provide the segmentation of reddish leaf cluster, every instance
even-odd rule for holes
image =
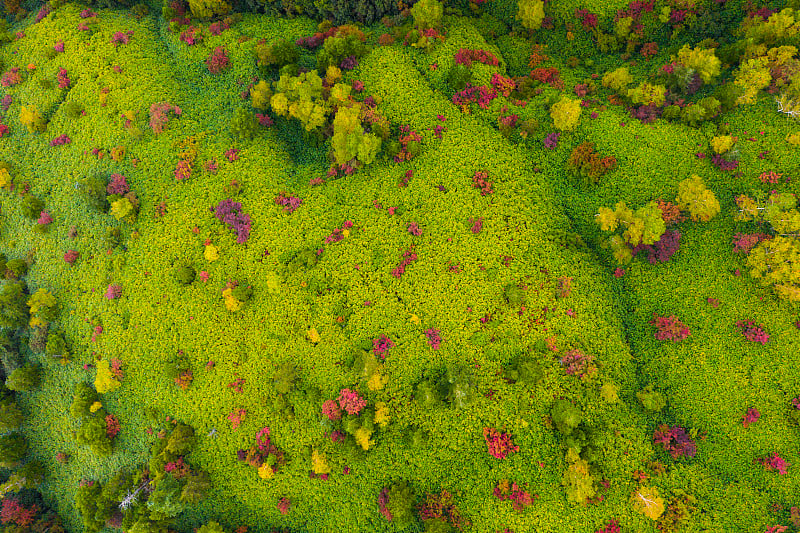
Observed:
[[[578,350],[571,350],[562,357],[560,361],[562,366],[564,366],[566,374],[570,375],[574,375],[579,378],[583,378],[585,375],[591,377],[597,369],[593,364],[594,356],[585,354]]]
[[[13,67],[4,73],[0,79],[0,83],[4,87],[8,87],[16,85],[22,82],[22,78],[19,72],[19,67]]]
[[[656,326],[658,330],[655,334],[656,340],[671,340],[675,342],[683,340],[689,336],[690,332],[689,328],[673,315],[666,317],[660,317],[655,314],[653,318],[649,323]]]
[[[393,341],[385,335],[381,335],[378,339],[373,339],[373,353],[376,355],[380,355],[382,359],[385,359],[385,353],[391,348],[396,347]]]
[[[394,162],[399,163],[405,161],[410,161],[416,154],[409,151],[409,144],[412,142],[419,144],[422,140],[422,136],[415,131],[410,129],[410,125],[402,125],[400,128],[401,134],[398,139],[401,145],[401,151],[393,157]]]
[[[676,230],[667,230],[655,244],[651,245],[640,244],[631,249],[633,257],[640,251],[648,251],[648,261],[652,264],[667,262],[675,252],[679,249],[681,233]]]
[[[590,31],[598,26],[598,17],[596,14],[592,13],[585,9],[575,9],[575,17],[579,20],[586,31]]]
[[[460,530],[469,525],[465,518],[461,516],[460,512],[453,502],[451,494],[443,489],[441,494],[427,494],[423,503],[421,503],[418,509],[421,520],[430,520],[439,519],[448,523]]]
[[[381,491],[379,495],[377,503],[379,507],[379,511],[388,521],[392,521],[393,516],[388,508],[389,498],[389,487],[384,487]]]
[[[410,248],[403,253],[403,257],[401,261],[395,269],[393,269],[391,273],[395,278],[400,279],[404,273],[406,268],[409,264],[417,259],[417,254],[413,253]]]
[[[77,260],[79,256],[79,252],[78,252],[74,250],[70,250],[65,253],[63,258],[65,262],[66,262],[71,265]]]
[[[211,74],[219,74],[224,70],[230,67],[230,61],[226,52],[222,46],[217,46],[206,60],[206,66]]]
[[[519,447],[512,442],[511,436],[507,433],[500,433],[494,428],[487,428],[489,427],[483,429],[483,435],[487,445],[489,454],[498,459],[504,459],[508,454],[519,451]]]
[[[755,460],[759,463],[763,465],[767,471],[776,471],[780,474],[787,474],[787,468],[792,465],[781,458],[776,452],[769,456]]]
[[[0,523],[5,524],[13,523],[19,527],[24,528],[32,524],[34,516],[37,514],[38,510],[37,506],[33,504],[30,508],[26,508],[19,503],[17,499],[8,497],[2,500],[2,508],[0,508]]]
[[[326,400],[322,405],[322,414],[328,418],[329,420],[336,421],[341,419],[341,409],[339,405],[335,400]]]
[[[114,415],[110,414],[105,417],[106,425],[106,433],[108,438],[112,439],[118,434],[121,429],[118,419]]]
[[[518,512],[522,512],[526,507],[532,505],[533,501],[536,496],[528,493],[524,490],[514,481],[509,487],[509,480],[503,479],[498,483],[493,492],[495,497],[501,500],[511,500],[513,509]]]
[[[676,426],[670,427],[665,424],[661,424],[655,431],[653,435],[653,440],[655,444],[661,444],[663,449],[671,454],[673,460],[682,457],[694,457],[696,453],[696,444],[689,436],[684,428],[680,426]]]
[[[542,53],[541,54],[543,46],[540,44],[534,44],[532,47],[532,51],[529,59],[528,66],[531,68],[535,68],[540,64],[544,62],[549,60],[549,56]]]
[[[498,66],[498,59],[491,53],[481,49],[471,49],[461,48],[454,54],[455,63],[471,67],[473,60],[487,65],[494,66]]]
[[[685,221],[686,217],[682,216],[680,207],[670,202],[659,199],[657,202],[657,206],[662,212],[662,218],[667,226]]]
[[[497,98],[498,94],[494,88],[491,89],[485,86],[473,86],[468,83],[466,88],[454,94],[451,100],[454,104],[466,109],[468,105],[476,102],[481,109],[487,109],[490,103],[493,99]]]
[[[722,171],[731,171],[735,170],[738,166],[738,160],[729,160],[725,159],[722,155],[718,154],[714,154],[712,157],[712,164]]]
[[[587,141],[579,145],[572,151],[568,160],[568,166],[573,170],[578,172],[585,177],[596,183],[602,175],[612,170],[616,167],[617,162],[615,158],[610,156],[602,157],[600,153],[595,151],[593,143]]]
[[[617,520],[613,519],[606,524],[604,529],[596,531],[596,533],[620,533],[620,528]]]
[[[753,408],[749,408],[745,415],[743,415],[742,423],[745,429],[751,424],[757,421],[760,417],[760,413],[757,409]]]
[[[367,402],[359,396],[357,392],[347,388],[340,390],[340,395],[338,401],[341,408],[351,415],[356,415],[366,406]]]
[[[191,370],[184,370],[179,376],[175,378],[174,382],[183,390],[187,390],[191,384],[193,380],[193,374]]]
[[[512,91],[515,89],[516,85],[513,79],[508,77],[503,76],[498,73],[494,73],[491,80],[491,84],[497,92],[505,97],[509,97]]]
[[[428,340],[428,342],[432,349],[437,350],[439,349],[442,340],[439,334],[441,330],[432,329],[432,328],[425,331],[425,334]]]
[[[778,184],[780,179],[783,174],[777,173],[773,171],[764,172],[759,175],[758,179],[763,183],[768,184]]]
[[[658,46],[656,42],[649,42],[643,44],[640,49],[640,54],[646,59],[653,56],[657,55],[658,51]]]
[[[473,187],[481,190],[481,195],[484,196],[488,194],[492,194],[494,192],[492,189],[493,182],[488,181],[488,172],[484,171],[476,171],[472,179]]]
[[[742,334],[748,341],[766,344],[770,336],[766,333],[761,325],[757,326],[751,321],[740,321],[742,320],[736,322],[736,327],[739,328]]]
[[[286,192],[282,191],[279,195],[275,197],[275,203],[283,206],[283,210],[288,213],[292,213],[304,202],[301,199],[293,196],[287,196]],[[354,224],[351,221],[350,225]]]
[[[71,81],[68,76],[66,69],[60,67],[57,77],[58,87],[61,88],[67,88],[71,85]]]
[[[736,233],[733,238],[734,252],[741,252],[748,254],[752,248],[762,241],[771,239],[771,236],[763,233],[746,234],[742,233]]]
[[[337,242],[343,239],[345,235],[343,232],[353,227],[353,222],[349,220],[344,222],[342,227],[334,229],[334,231],[324,239],[324,243],[327,244],[334,242]]]
[[[537,67],[530,72],[530,77],[535,80],[550,85],[555,88],[560,90],[564,90],[564,84],[560,77],[560,73],[558,69],[554,67]]]

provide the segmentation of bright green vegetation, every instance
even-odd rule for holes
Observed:
[[[40,492],[71,532],[105,527],[125,494],[152,481],[156,490],[122,522],[132,531],[220,531],[248,525],[250,531],[449,531],[418,513],[427,495],[448,492],[470,531],[601,531],[615,518],[624,531],[760,531],[791,523],[791,507],[800,507],[800,416],[791,401],[800,396],[800,269],[797,207],[800,123],[776,110],[777,97],[791,110],[797,78],[775,86],[769,66],[798,67],[797,49],[800,14],[782,14],[737,34],[743,7],[687,2],[729,16],[730,35],[703,34],[695,16],[681,28],[661,20],[663,1],[643,18],[645,38],[612,17],[628,4],[607,0],[594,7],[605,33],[586,31],[574,14],[584,3],[528,1],[497,1],[456,14],[435,0],[423,0],[390,28],[379,22],[342,29],[315,52],[290,43],[331,27],[309,19],[238,13],[218,36],[202,21],[204,39],[190,47],[153,8],[148,16],[95,7],[98,17],[81,18],[82,4],[63,4],[36,24],[34,12],[12,25],[0,53],[5,72],[17,66],[23,81],[0,89],[13,100],[0,121],[12,130],[0,138],[0,305],[0,352],[6,388],[0,406],[0,475],[6,485],[32,485],[45,467]],[[652,437],[663,426],[686,428],[697,454],[672,454]],[[520,513],[493,493],[506,479],[537,497]],[[485,105],[452,102],[467,80],[502,93]],[[367,401],[358,416],[337,402],[341,422],[322,414],[324,402],[339,399],[345,388]],[[651,263],[637,246],[665,244],[675,230],[681,237],[668,261]],[[657,340],[656,318],[672,316],[691,332],[681,340]],[[195,16],[225,15],[231,6],[223,2],[189,2]],[[750,255],[734,251],[735,234],[779,234],[753,243]],[[508,434],[519,451],[492,456],[491,435]],[[625,107],[657,106],[662,117],[643,124]],[[483,51],[498,60],[473,58],[468,73],[455,59],[462,49]],[[751,322],[770,335],[764,343],[748,340],[737,322]],[[563,85],[535,81],[532,69],[554,67]],[[220,46],[230,63],[214,75],[206,60]],[[790,466],[783,474],[758,462],[776,453]],[[256,459],[253,450],[265,427],[273,449]],[[379,512],[379,496],[386,487],[393,524]],[[170,473],[180,460],[193,468],[185,479]],[[250,216],[249,235],[235,219],[239,212]],[[750,426],[741,422],[751,407],[761,414]],[[67,89],[55,82],[62,67],[71,81]],[[113,43],[116,32],[131,32],[128,43]],[[109,504],[87,519],[98,497]],[[359,58],[353,69],[336,67],[349,57]],[[382,34],[395,32],[395,43],[378,44]],[[377,345],[382,336],[393,342],[382,355]],[[639,46],[659,42],[649,59]],[[231,221],[217,218],[227,199]],[[286,515],[278,509],[282,497],[292,503]],[[657,74],[672,61],[678,74]],[[532,53],[549,59],[529,67]],[[579,96],[576,84],[595,88]],[[678,93],[693,105],[675,105]],[[51,145],[62,134],[72,142]]]

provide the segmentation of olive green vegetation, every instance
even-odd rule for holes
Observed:
[[[19,266],[30,294],[43,287],[58,299],[57,336],[46,352],[22,347],[24,361],[9,384],[25,418],[20,427],[13,403],[3,404],[4,452],[8,466],[26,455],[45,464],[44,500],[60,513],[71,532],[82,529],[75,497],[84,478],[107,482],[116,472],[151,463],[151,446],[170,418],[193,426],[197,440],[187,461],[211,477],[210,495],[178,516],[181,532],[214,520],[230,531],[244,524],[259,532],[275,526],[301,531],[394,531],[376,505],[381,488],[407,483],[418,498],[447,489],[474,531],[596,531],[614,517],[629,531],[656,531],[654,521],[637,511],[630,498],[640,486],[634,472],[646,471],[666,503],[686,492],[697,501],[684,531],[762,531],[784,519],[770,512],[771,504],[800,505],[800,468],[790,467],[786,476],[767,471],[753,460],[777,452],[792,465],[799,465],[798,426],[789,424],[789,404],[800,392],[800,333],[795,309],[748,277],[743,254],[732,253],[732,234],[752,227],[734,220],[736,195],[763,186],[756,177],[766,170],[796,172],[798,149],[784,140],[800,128],[778,112],[768,94],[723,116],[731,133],[740,137],[739,173],[721,172],[697,156],[719,132],[709,121],[696,128],[660,119],[646,126],[615,105],[591,118],[585,108],[574,131],[563,131],[555,150],[543,147],[544,135],[556,131],[547,109],[577,83],[623,65],[616,55],[589,57],[585,34],[568,43],[564,28],[532,32],[561,71],[565,92],[548,86],[524,108],[503,97],[467,115],[451,102],[448,77],[459,47],[486,49],[500,60],[496,67],[475,63],[472,83],[488,84],[493,74],[526,75],[530,47],[526,32],[492,38],[515,20],[516,2],[489,2],[481,20],[444,15],[447,39],[429,50],[396,44],[373,48],[343,80],[361,80],[385,117],[422,135],[422,153],[407,163],[379,160],[353,174],[310,186],[329,169],[325,151],[287,121],[240,136],[231,123],[249,103],[248,83],[261,75],[253,53],[260,38],[293,40],[314,33],[314,21],[240,14],[231,29],[189,47],[159,19],[103,9],[89,31],[75,31],[83,5],[65,4],[35,25],[32,15],[12,27],[26,36],[2,46],[0,56],[6,66],[36,66],[23,83],[3,90],[14,99],[3,120],[13,132],[0,140],[0,159],[11,163],[15,186],[30,185],[29,196],[3,189],[0,251]],[[682,222],[680,250],[664,265],[634,259],[620,278],[593,215],[621,200],[635,209],[655,199],[675,200],[679,183],[697,173],[719,200],[723,211],[709,222]],[[372,410],[383,401],[391,417],[367,451],[333,445],[320,406],[344,388],[357,389]],[[587,506],[571,503],[561,482],[569,465],[566,442],[591,451],[592,478],[604,501]],[[122,360],[122,387],[100,395],[101,413],[115,415],[123,429],[110,446],[103,438],[91,388],[97,360]],[[269,480],[236,458],[264,426],[288,459]],[[566,169],[570,152],[585,140],[618,165],[590,187]],[[662,422],[698,431],[697,457],[675,460],[651,442],[653,430]],[[103,181],[112,173],[124,174],[140,205],[133,221],[108,215]],[[421,403],[421,382],[445,379],[456,367],[470,402]],[[242,245],[209,209],[230,196],[253,218],[250,239]],[[394,340],[381,372],[389,380],[381,390],[367,385],[369,358],[357,357],[383,334]],[[510,142],[496,128],[502,105],[540,126],[525,142]],[[514,480],[539,497],[521,514],[491,494],[501,479]],[[653,339],[652,314],[678,316],[692,332],[677,344]],[[584,380],[564,373],[558,358],[573,348],[595,357],[598,374]],[[520,451],[500,461],[487,454],[483,427],[509,432]],[[157,135],[147,124],[151,104],[167,101],[183,110]],[[768,345],[747,343],[734,325],[750,319],[770,332]],[[30,132],[19,121],[21,107],[35,105],[48,122],[45,133]],[[636,86],[680,47],[629,68]],[[217,45],[226,48],[232,68],[210,75],[204,61]],[[311,479],[312,451],[322,451],[332,472],[328,480]],[[46,88],[34,80],[54,77],[63,66],[72,80],[70,89]],[[222,293],[231,279],[241,283],[232,296],[246,302],[240,311],[229,311]],[[487,171],[495,193],[483,197],[471,182],[476,171]],[[4,310],[5,329],[27,321],[27,307]],[[283,191],[304,201],[292,214],[274,202]],[[191,178],[177,182],[174,168],[192,150]],[[323,240],[347,220],[354,222],[348,236],[327,245]],[[417,257],[399,279],[391,274],[411,246]],[[563,20],[583,4],[560,1],[551,14]],[[42,207],[54,218],[48,233],[33,231]],[[740,419],[750,406],[759,408],[761,420],[745,430]],[[594,11],[610,17],[628,2],[606,1]],[[111,35],[131,29],[130,43],[113,46]],[[439,329],[442,347],[433,350],[424,333]],[[61,39],[66,51],[50,59],[43,53]],[[174,380],[188,370],[194,378],[184,391]],[[72,143],[50,148],[50,139],[67,133]],[[242,408],[246,413],[235,430],[228,415]],[[282,496],[292,501],[286,516],[275,507]],[[122,286],[120,298],[104,297],[110,284]],[[303,50],[298,64],[314,66],[314,55]],[[72,266],[62,259],[69,249],[81,254]],[[390,30],[377,23],[367,42]],[[126,149],[118,162],[109,155],[117,145]],[[480,234],[469,230],[477,217],[484,219]],[[414,172],[406,187],[397,187],[409,169]],[[55,460],[58,451],[72,457],[65,465]],[[69,347],[69,362],[52,357]],[[420,531],[422,525],[414,518],[406,531]],[[581,55],[576,67],[565,67],[572,55]],[[242,393],[228,385],[243,377]],[[220,256],[211,261],[206,239]],[[414,221],[422,236],[406,230]],[[20,287],[4,280],[10,294]],[[239,159],[224,156],[233,147]]]

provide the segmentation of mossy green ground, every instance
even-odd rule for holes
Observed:
[[[706,148],[713,131],[659,122],[644,126],[614,106],[592,119],[585,109],[577,132],[563,135],[554,151],[541,145],[548,126],[531,142],[514,146],[501,136],[489,111],[465,115],[441,93],[454,51],[463,46],[489,49],[501,59],[499,67],[479,67],[479,78],[526,68],[526,42],[502,37],[494,48],[467,20],[452,19],[449,40],[428,54],[399,44],[374,49],[346,79],[360,79],[388,118],[423,134],[424,153],[408,164],[378,163],[356,174],[311,188],[307,181],[326,172],[325,155],[265,129],[252,141],[232,140],[227,128],[235,107],[249,105],[238,95],[258,73],[251,52],[257,39],[308,35],[315,27],[308,19],[280,20],[247,15],[230,30],[190,48],[155,19],[101,9],[93,32],[76,31],[81,7],[67,4],[34,26],[31,18],[13,28],[27,35],[0,48],[6,66],[37,65],[29,80],[4,91],[15,98],[4,119],[14,133],[0,141],[0,159],[13,163],[16,183],[28,182],[55,219],[48,233],[39,236],[21,216],[19,195],[3,192],[0,249],[11,258],[35,255],[27,286],[52,290],[61,305],[57,325],[73,347],[73,361],[66,367],[40,358],[45,367],[41,389],[17,395],[27,417],[24,428],[33,456],[48,467],[43,493],[75,532],[81,529],[73,499],[80,479],[106,479],[121,468],[145,463],[151,441],[145,407],[193,425],[201,437],[190,462],[210,473],[214,488],[208,500],[181,517],[184,531],[214,518],[230,529],[246,524],[258,532],[283,525],[302,531],[392,531],[375,503],[382,487],[406,478],[418,495],[447,489],[475,531],[595,531],[613,516],[629,531],[656,531],[652,521],[633,510],[634,472],[659,459],[668,470],[650,481],[666,499],[680,489],[697,497],[697,509],[685,531],[761,531],[779,522],[770,504],[799,505],[800,467],[790,467],[787,476],[766,471],[753,460],[775,452],[799,466],[798,429],[787,424],[787,405],[799,393],[797,313],[750,280],[730,241],[745,225],[733,222],[735,196],[757,186],[761,171],[796,169],[797,153],[784,139],[798,127],[775,112],[769,97],[725,117],[742,140],[741,177],[718,171],[694,154]],[[682,223],[681,250],[667,263],[654,266],[638,258],[616,279],[610,253],[590,247],[566,248],[554,234],[574,230],[593,244],[600,233],[592,218],[599,208],[623,200],[635,208],[654,198],[674,199],[679,181],[700,174],[721,201],[723,212],[709,223]],[[272,411],[274,371],[286,360],[301,366],[299,388],[319,387],[323,400],[335,398],[342,387],[359,388],[370,402],[386,401],[392,417],[362,461],[351,461],[325,439],[319,404],[293,391],[294,421]],[[586,422],[602,430],[601,478],[612,481],[603,502],[586,507],[569,505],[560,484],[566,465],[561,440],[547,422],[553,398],[572,398],[583,408]],[[124,361],[124,386],[101,399],[123,425],[112,456],[102,459],[72,442],[69,409],[74,383],[94,380],[94,371],[82,368],[97,356]],[[545,383],[535,388],[506,384],[497,374],[514,356],[550,336],[595,356],[602,376],[590,387],[563,373],[556,357],[548,359]],[[445,408],[424,413],[411,400],[415,383],[453,361],[470,365],[481,395],[477,404],[463,412]],[[95,172],[124,174],[142,204],[134,226],[91,209],[75,186],[80,177]],[[376,393],[341,365],[353,347],[383,334],[395,342],[386,359],[388,385]],[[570,150],[585,139],[619,160],[618,168],[590,190],[564,169]],[[265,425],[291,461],[267,482],[235,457]],[[250,239],[244,246],[210,213],[233,178],[243,186],[237,199],[254,221]],[[704,431],[695,459],[675,461],[651,443],[652,432],[661,422]],[[521,515],[491,494],[503,477],[524,484],[539,498]],[[308,272],[277,277],[280,255],[308,247],[325,248],[319,264]],[[679,345],[653,339],[652,314],[677,315],[692,331]],[[487,455],[483,427],[507,428],[521,451],[501,461]],[[252,283],[255,296],[239,314],[226,311],[220,294],[229,278]],[[182,140],[201,133],[192,179],[178,183],[173,176]],[[150,104],[167,100],[184,110],[156,137],[146,123]],[[181,351],[191,363],[195,379],[185,392],[165,377],[165,367]],[[650,382],[667,397],[668,409],[655,416],[646,416],[634,394]],[[34,104],[50,120],[46,134],[29,134],[17,119],[20,107]],[[208,281],[180,287],[170,274],[182,259],[209,273]],[[767,346],[745,342],[733,324],[742,319],[764,324],[771,337]],[[217,44],[227,48],[234,68],[211,77],[203,62]],[[309,478],[311,446],[325,451],[334,472],[328,481]],[[503,287],[510,282],[527,286],[524,314],[503,302]],[[68,69],[71,89],[41,88],[36,79],[55,76],[59,66]],[[557,92],[549,89],[523,112],[547,125],[546,99]],[[299,210],[287,215],[273,200],[283,190],[304,200]],[[412,424],[431,432],[427,446],[411,448],[404,432]],[[470,180],[477,170],[488,170],[495,193],[482,197]],[[322,240],[347,220],[354,221],[354,231],[340,242],[324,245]],[[418,257],[399,280],[390,274],[412,244]],[[59,106],[69,100],[83,103],[87,116],[68,120]],[[124,160],[98,159],[91,149],[125,146]],[[109,226],[120,226],[123,245],[108,251],[103,236]],[[133,111],[144,136],[136,140],[123,127],[125,111]],[[604,402],[597,390],[602,382],[619,386],[619,403]],[[758,407],[762,419],[745,430],[740,419],[749,407]],[[220,249],[220,259],[210,264],[202,257],[206,238]],[[557,279],[572,277],[572,295],[557,300]],[[423,331],[441,329],[442,349],[431,350]],[[227,414],[242,407],[248,413],[238,430],[232,430]],[[114,31],[135,31],[128,44],[116,47],[109,42]],[[568,88],[592,72],[561,70]],[[42,53],[61,39],[66,51],[49,60]],[[120,300],[103,298],[109,283],[123,286]],[[281,496],[291,499],[292,510],[284,517],[275,506]],[[67,133],[73,143],[50,148],[49,139]],[[483,231],[473,235],[468,218],[483,217]],[[81,252],[72,267],[61,258],[69,248]],[[220,164],[217,173],[203,171],[203,162],[213,158]],[[344,328],[336,322],[342,308],[352,311]],[[59,450],[73,456],[66,466],[55,462]],[[409,168],[414,174],[406,188],[397,185]],[[417,238],[405,230],[412,221],[423,231]],[[226,385],[244,377],[242,394]],[[431,130],[440,123],[447,128],[440,141]],[[223,153],[238,148],[238,160],[228,162]],[[102,107],[98,99],[102,86],[111,88]],[[308,341],[311,327],[320,332],[320,343]],[[156,216],[156,205],[164,201],[167,215]],[[104,332],[89,341],[97,322]],[[66,238],[73,224],[79,237]]]

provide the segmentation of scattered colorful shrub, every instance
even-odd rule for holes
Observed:
[[[673,459],[677,459],[680,457],[694,457],[696,453],[696,444],[689,436],[685,429],[680,426],[669,426],[663,423],[654,431],[653,438],[654,444],[660,444],[665,451],[669,452]]]
[[[666,317],[661,317],[654,313],[653,319],[648,323],[655,325],[658,331],[655,332],[655,338],[658,340],[669,340],[676,342],[686,339],[690,334],[689,328],[673,315]]]

